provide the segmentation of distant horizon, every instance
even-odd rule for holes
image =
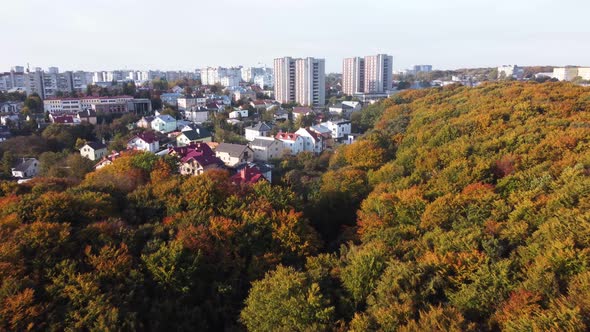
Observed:
[[[273,59],[285,56],[326,58],[326,73],[341,73],[342,58],[385,53],[393,56],[395,71],[405,70],[415,64],[429,64],[442,71],[457,68],[488,68],[506,64],[526,66],[541,64],[560,66],[571,64],[590,65],[590,28],[586,16],[590,9],[590,2],[579,0],[478,0],[455,0],[443,2],[437,0],[395,1],[373,0],[266,0],[198,2],[183,0],[167,4],[157,0],[105,0],[98,2],[86,2],[75,0],[20,0],[3,3],[2,8],[7,15],[0,21],[4,50],[0,62],[0,68],[9,68],[19,64],[39,67],[56,66],[63,69],[92,71],[119,68],[174,70],[189,70],[209,66],[272,64]]]
[[[263,65],[232,65],[213,65],[198,67],[192,69],[174,68],[163,69],[155,67],[151,68],[135,68],[127,65],[128,68],[114,68],[92,69],[86,69],[76,68],[74,69],[66,68],[56,65],[41,66],[37,65],[30,65],[29,67],[31,71],[38,67],[45,71],[46,71],[51,67],[57,67],[60,73],[70,71],[83,71],[88,72],[111,71],[127,70],[140,71],[172,71],[195,72],[195,70],[207,67],[221,67],[228,68],[232,67],[236,68],[242,66],[243,68],[256,67],[263,67]],[[462,68],[438,68],[433,66],[432,71],[453,71],[496,68],[500,66],[509,65],[515,65],[519,67],[590,67],[585,65],[576,64],[558,65],[544,65],[540,64],[524,65],[513,63],[508,63],[504,64],[500,64],[492,66],[460,67]],[[26,73],[27,65],[21,65],[17,64],[4,69],[0,69],[0,73],[5,72],[9,72],[11,68],[19,66],[24,67]],[[409,69],[413,69],[414,64],[405,68],[394,68],[394,73]],[[338,71],[326,71],[325,74],[342,74],[342,70]],[[414,65],[431,65],[428,63],[417,63]],[[273,68],[273,66],[265,65],[269,68]],[[395,62],[395,56],[394,58],[394,64]]]

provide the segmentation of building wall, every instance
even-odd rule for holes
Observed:
[[[364,93],[382,93],[391,89],[393,70],[393,57],[385,54],[377,54],[379,55],[366,56],[364,60],[365,64],[364,83]]]
[[[343,60],[343,74],[342,79],[343,93],[348,95],[352,95],[356,93],[364,92],[364,81],[365,63],[363,58],[359,57],[352,58],[348,58]]]

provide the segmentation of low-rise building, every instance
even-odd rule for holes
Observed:
[[[136,126],[140,128],[151,129],[151,125],[152,121],[155,119],[155,116],[144,116],[146,117],[142,117],[136,124]]]
[[[257,167],[253,166],[246,165],[236,172],[231,178],[232,183],[237,184],[254,184],[258,182],[267,180],[262,173]]]
[[[96,142],[87,142],[84,146],[80,148],[80,152],[81,156],[91,160],[94,161],[102,159],[103,157],[107,155],[107,147],[105,144]]]
[[[33,177],[37,175],[39,170],[39,163],[37,159],[33,158],[23,158],[17,160],[13,167],[11,168],[12,176],[16,178],[29,178]]]
[[[283,143],[273,137],[257,137],[248,144],[254,152],[254,161],[262,161],[266,162],[271,160],[276,159],[281,157],[283,152]]]
[[[127,147],[128,149],[145,151],[155,153],[159,150],[159,141],[155,133],[151,132],[144,132],[137,135],[128,140]]]
[[[172,116],[166,114],[162,115],[157,115],[151,123],[151,127],[152,129],[161,133],[167,133],[172,132],[176,130],[176,118],[175,120]]]
[[[308,129],[304,128],[301,128],[294,132],[302,138],[304,142],[303,151],[307,151],[312,152],[316,154],[320,154],[325,148],[324,143],[322,136]]]
[[[295,155],[301,152],[305,151],[305,142],[303,138],[299,135],[294,133],[290,133],[280,132],[274,137],[283,143],[283,153],[288,154]]]
[[[248,117],[248,110],[246,109],[235,109],[235,110],[229,113],[229,118],[232,119],[237,119],[244,118]]]
[[[207,103],[205,98],[182,97],[181,97],[177,98],[178,109],[181,111],[185,111],[191,109],[205,107]]]
[[[194,143],[203,142],[211,142],[212,140],[211,133],[206,129],[201,127],[197,127],[197,128],[189,130],[182,130],[180,134],[176,137],[177,145],[178,147],[190,145]]]
[[[313,110],[308,107],[294,107],[292,111],[294,121],[303,116],[308,116],[314,114]]]
[[[270,133],[272,129],[270,125],[269,125],[264,122],[260,122],[258,123],[253,125],[253,126],[245,128],[245,138],[249,141],[253,141],[255,138],[260,137],[266,137],[270,136]]]
[[[178,156],[180,159],[180,173],[183,175],[189,175],[194,176],[202,174],[207,170],[223,168],[223,162],[218,158],[215,155],[209,146],[204,143],[197,143],[182,147],[170,148],[168,154]]]
[[[215,154],[218,158],[222,160],[227,167],[235,167],[241,164],[251,162],[254,160],[254,152],[249,146],[245,145],[226,143],[220,143],[215,150]]]
[[[81,123],[84,122],[89,123],[95,125],[97,124],[97,119],[96,112],[91,109],[87,109],[89,110],[82,111],[77,113],[77,117],[80,121]]]
[[[50,114],[49,116],[51,123],[56,124],[72,126],[81,124],[81,120],[76,116],[72,115],[56,115]]]
[[[339,140],[346,137],[346,135],[351,134],[351,121],[347,120],[338,120],[336,121],[330,121],[322,122],[320,125],[329,129],[332,133],[332,139]]]

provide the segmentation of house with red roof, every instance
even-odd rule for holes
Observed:
[[[296,155],[297,154],[304,151],[304,139],[299,134],[293,133],[284,132],[280,132],[274,137],[283,143],[283,153],[286,154]]]
[[[49,117],[51,122],[54,124],[69,125],[69,126],[78,125],[81,123],[80,119],[75,116],[71,115],[54,115],[50,114]]]
[[[140,133],[129,139],[127,144],[127,148],[131,150],[137,150],[146,151],[154,153],[159,150],[159,140],[154,132],[146,131],[147,132]]]
[[[219,159],[208,145],[204,143],[196,143],[190,145],[179,147],[169,148],[168,154],[176,156],[180,159],[180,173],[183,175],[190,175],[194,176],[199,175],[208,170],[215,169],[222,169],[224,166],[223,160]]]
[[[249,166],[247,165],[241,169],[234,175],[231,178],[232,183],[237,184],[252,184],[256,183],[260,181],[265,181],[267,180],[262,173],[258,168],[254,166]]]

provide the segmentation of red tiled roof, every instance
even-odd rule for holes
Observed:
[[[119,96],[110,96],[112,97],[104,96],[99,97],[97,96],[89,96],[77,98],[65,97],[51,97],[44,99],[47,100],[80,100],[97,99],[101,99],[99,100],[106,99],[114,99],[125,98],[129,98],[133,99],[133,96],[123,95]]]
[[[146,131],[147,132],[140,133],[130,139],[130,141],[134,139],[134,138],[138,138],[141,139],[147,143],[153,143],[157,141],[158,141],[158,139],[156,135],[152,132]]]
[[[74,118],[73,116],[69,116],[65,115],[67,116],[53,116],[53,122],[59,124],[67,124],[74,123]]]
[[[247,166],[242,168],[239,172],[231,177],[231,181],[236,184],[241,183],[246,183],[253,184],[265,179],[262,173],[255,167],[251,167]]]
[[[170,148],[168,154],[172,154],[173,153],[177,155],[181,158],[183,158],[193,151],[197,151],[204,155],[209,156],[215,156],[211,148],[208,144],[202,143],[193,143],[186,146]]]
[[[281,132],[276,135],[276,139],[284,140],[288,140],[295,141],[299,136],[298,134],[292,133],[286,133]]]

